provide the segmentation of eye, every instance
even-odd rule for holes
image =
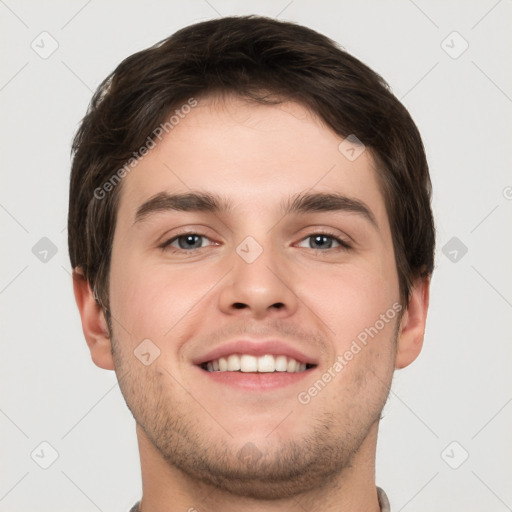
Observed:
[[[187,251],[197,249],[204,247],[203,242],[207,241],[211,242],[211,240],[204,235],[197,233],[184,233],[168,240],[161,245],[161,249],[182,250]]]
[[[338,249],[341,248],[345,250],[352,248],[348,243],[341,239],[333,235],[326,233],[316,233],[310,235],[305,238],[300,242],[299,247],[304,247],[316,250]]]
[[[170,239],[164,242],[160,247],[165,250],[178,251],[191,251],[205,247],[214,244],[208,237],[199,233],[194,233],[190,232],[181,234]],[[311,248],[309,249],[324,251],[330,249],[340,249],[347,250],[351,248],[348,243],[336,236],[326,233],[315,233],[304,238],[298,245],[300,247]]]

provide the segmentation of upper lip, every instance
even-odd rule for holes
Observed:
[[[241,339],[226,343],[213,349],[206,353],[197,357],[193,358],[192,362],[197,365],[201,364],[234,354],[246,354],[255,356],[272,355],[283,355],[303,363],[314,365],[318,364],[317,358],[303,352],[283,341],[276,339],[257,341],[246,339]]]

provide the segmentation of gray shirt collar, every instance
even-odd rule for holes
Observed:
[[[379,504],[380,506],[381,512],[390,512],[390,504],[386,494],[382,488],[378,487],[377,486],[377,491]],[[131,512],[140,512],[139,509],[139,502],[134,505],[130,511]]]

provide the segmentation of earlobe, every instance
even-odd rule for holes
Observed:
[[[73,272],[73,284],[75,299],[81,318],[83,332],[94,362],[99,368],[114,370],[111,342],[105,317],[103,311],[95,299],[92,291],[81,269],[78,266]]]
[[[397,350],[395,366],[398,369],[404,368],[413,362],[418,356],[421,351],[423,343],[427,313],[429,304],[430,282],[430,276],[423,278],[419,278],[411,290],[408,307],[402,317],[399,330],[397,344]]]

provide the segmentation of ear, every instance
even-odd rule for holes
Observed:
[[[91,353],[92,360],[99,368],[114,370],[114,365],[111,346],[111,342],[106,320],[103,311],[95,299],[88,282],[85,278],[82,270],[78,267],[73,270],[73,285],[75,298],[81,318],[83,332]]]
[[[418,356],[421,351],[423,343],[427,313],[429,303],[430,281],[430,277],[424,277],[417,280],[412,288],[407,309],[404,313],[401,320],[399,333],[395,366],[398,369],[404,368],[413,362]]]

